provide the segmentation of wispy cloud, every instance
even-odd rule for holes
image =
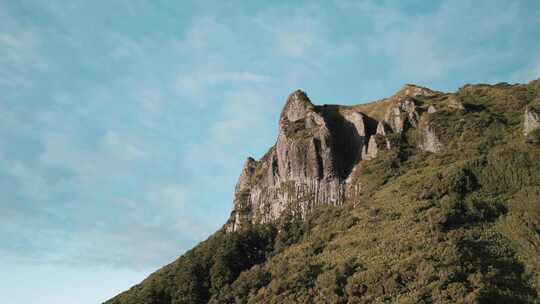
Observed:
[[[245,52],[245,48],[242,43],[242,38],[235,33],[227,24],[220,22],[214,18],[207,17],[196,21],[187,28],[176,44],[179,54],[190,62],[189,66],[181,65],[171,86],[180,97],[189,102],[203,103],[208,97],[208,93],[212,94],[217,90],[232,86],[260,85],[272,81],[272,77],[266,74],[240,67],[231,62],[230,58],[233,54]]]
[[[207,97],[204,94],[212,91],[220,86],[227,85],[255,85],[268,82],[272,80],[270,76],[244,71],[228,71],[218,72],[205,66],[195,66],[189,71],[183,71],[179,72],[174,82],[173,87],[176,92],[187,101],[205,102],[200,99]]]
[[[529,37],[537,37],[538,18],[528,18],[523,5],[508,1],[397,2],[387,1],[340,1],[249,7],[220,4],[200,9],[194,4],[188,15],[184,6],[143,1],[114,2],[104,11],[104,4],[79,1],[67,3],[51,1],[46,4],[27,4],[32,14],[16,5],[0,4],[0,85],[3,89],[0,104],[0,165],[2,169],[0,188],[7,199],[0,202],[0,234],[6,242],[0,245],[0,256],[4,259],[95,265],[114,265],[119,267],[154,266],[164,263],[213,231],[224,221],[230,208],[233,187],[244,157],[262,155],[275,139],[277,117],[288,93],[297,88],[306,89],[316,102],[353,102],[373,96],[382,97],[404,82],[424,82],[450,86],[470,81],[501,81],[508,77],[522,81],[539,77],[538,43]]]
[[[458,1],[450,3],[443,3],[432,14],[411,16],[402,11],[383,5],[377,5],[372,2],[363,5],[361,9],[369,13],[375,24],[375,31],[371,33],[368,46],[375,51],[385,53],[388,59],[395,64],[395,73],[407,76],[419,81],[425,81],[430,79],[447,77],[452,73],[471,66],[491,62],[496,62],[505,57],[511,51],[512,47],[508,45],[502,45],[498,52],[485,53],[482,44],[493,44],[499,34],[517,21],[517,6],[508,2],[500,2],[498,6],[490,2],[473,3],[465,1]],[[474,13],[479,11],[483,12],[481,16]]]
[[[105,133],[102,140],[103,149],[108,152],[115,158],[121,160],[134,160],[139,159],[145,156],[146,154],[144,150],[145,149],[144,144],[138,143],[136,142],[137,140],[125,135],[119,133],[116,131],[110,130]]]
[[[308,52],[316,51],[322,42],[319,35],[318,35],[316,26],[314,22],[306,17],[298,18],[286,24],[273,24],[266,29],[272,32],[274,40],[274,50],[277,54],[296,58],[300,58],[306,56]]]
[[[22,26],[10,16],[6,14],[2,4],[0,4],[0,87],[13,88],[17,87],[20,88],[30,86],[32,81],[32,74],[47,67],[47,63],[40,53],[41,41],[40,37],[35,33],[33,28]]]

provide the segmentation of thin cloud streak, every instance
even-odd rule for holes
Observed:
[[[0,213],[13,215],[0,228],[10,244],[0,247],[4,259],[36,263],[48,262],[126,267],[151,267],[165,263],[210,234],[225,220],[231,204],[232,190],[244,158],[248,156],[260,157],[275,141],[277,116],[287,94],[297,88],[306,89],[317,103],[335,102],[352,103],[374,96],[382,98],[404,82],[418,82],[444,90],[471,81],[529,80],[539,76],[538,43],[524,39],[535,35],[532,18],[525,18],[524,5],[506,1],[472,3],[461,1],[434,4],[420,11],[374,1],[303,3],[258,8],[244,7],[231,11],[229,6],[221,5],[194,11],[180,21],[160,10],[160,4],[147,2],[117,4],[128,13],[120,19],[113,11],[100,14],[101,6],[82,2],[66,4],[54,1],[44,6],[31,7],[34,14],[51,22],[46,26],[25,16],[17,5],[0,5],[0,85],[5,88],[0,105],[0,163],[4,169],[3,189],[11,198],[0,204]],[[17,224],[27,220],[28,228],[17,231]],[[31,231],[44,231],[35,240],[30,237]],[[144,248],[159,248],[153,253]]]

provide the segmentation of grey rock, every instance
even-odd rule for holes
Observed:
[[[383,137],[386,144],[386,148],[390,150],[392,146],[390,141],[387,136],[387,135],[391,133],[391,130],[389,130],[385,123],[381,121],[382,122],[378,122],[376,133],[376,134],[381,136]]]
[[[408,126],[415,127],[417,126],[418,118],[419,116],[414,102],[411,98],[405,98],[396,100],[388,109],[385,115],[385,121],[391,128],[394,132],[398,133],[402,133]]]
[[[285,211],[297,216],[304,217],[316,204],[342,204],[344,197],[344,183],[339,173],[336,147],[331,134],[327,120],[316,109],[304,92],[295,91],[288,98],[280,117],[277,144],[257,164],[248,159],[245,164],[236,187],[233,212],[227,227],[228,232],[239,229],[245,222],[262,223],[274,221]],[[355,127],[358,140],[363,142],[365,131],[362,115],[350,114],[349,119]]]
[[[279,177],[283,179],[329,179],[335,177],[337,172],[333,158],[332,144],[330,132],[326,123],[323,117],[314,111],[314,106],[303,92],[297,91],[290,95],[286,104],[281,114],[280,119],[277,144],[276,145]]]
[[[226,226],[226,231],[234,231],[249,223],[265,223],[274,221],[285,213],[303,218],[318,204],[341,205],[346,198],[358,194],[362,185],[352,178],[362,161],[373,159],[384,149],[391,149],[392,144],[389,139],[391,133],[401,133],[410,127],[418,128],[420,120],[414,98],[420,96],[431,96],[436,93],[428,89],[411,85],[407,85],[392,97],[377,104],[384,115],[384,119],[379,121],[351,107],[326,105],[322,106],[314,106],[305,93],[298,90],[289,95],[280,116],[277,142],[259,162],[249,157],[245,162],[235,189],[233,210]],[[429,124],[425,130],[425,141],[421,148],[431,151],[438,151],[441,146]]]
[[[367,144],[362,151],[362,160],[370,160],[376,158],[378,154],[381,149],[391,149],[391,144],[387,136],[391,131],[386,126],[384,122],[378,122],[376,132],[374,135],[370,136]]]
[[[435,153],[440,153],[443,147],[444,147],[435,133],[435,131],[431,123],[427,122],[425,125],[421,126],[420,130],[421,134],[421,142],[419,148],[424,151]]]
[[[535,110],[535,109],[531,107],[527,107],[524,114],[523,133],[526,136],[535,130],[539,128],[540,128],[540,113]]]
[[[384,122],[378,122],[377,127],[376,134],[383,135],[381,136],[386,136],[387,132],[388,132],[387,128]]]
[[[367,147],[363,150],[362,157],[363,160],[369,160],[374,159],[377,155],[380,149],[380,147],[377,143],[376,139],[376,135],[370,137]]]
[[[354,162],[363,159],[363,151],[367,149],[369,137],[370,136],[368,128],[368,118],[363,114],[359,112],[353,111],[345,111],[343,116],[345,120],[351,124],[354,128],[353,136],[349,139],[351,147],[358,152]]]
[[[421,97],[431,97],[435,96],[440,93],[435,91],[434,91],[428,88],[427,88],[412,84],[406,84],[393,96],[400,96]]]
[[[406,85],[394,95],[390,99],[390,105],[385,113],[384,120],[391,128],[395,133],[401,133],[409,127],[416,128],[419,120],[419,115],[414,97],[432,97],[438,94],[437,92],[422,87],[411,85]]]
[[[257,163],[253,158],[249,157],[248,157],[244,163],[242,171],[235,188],[235,194],[239,193],[246,190],[247,189],[249,189],[251,178],[256,167]]]

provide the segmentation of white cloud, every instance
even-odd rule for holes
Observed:
[[[42,201],[48,197],[50,193],[50,188],[45,177],[38,171],[31,167],[27,164],[17,160],[9,160],[3,157],[0,158],[0,163],[6,173],[14,177],[21,188],[20,191],[27,200],[36,201]],[[27,202],[10,202],[14,204],[16,203],[21,204]]]
[[[270,113],[271,100],[252,90],[238,90],[226,97],[223,112],[221,118],[213,123],[209,128],[211,141],[220,145],[235,142],[240,142],[245,139],[245,134],[251,134],[264,133],[263,129],[265,129],[270,117],[266,114]]]
[[[19,87],[26,87],[31,85],[33,80],[34,74],[47,68],[47,63],[41,53],[42,41],[42,37],[38,29],[22,23],[10,15],[7,6],[0,2],[0,87],[12,88]]]
[[[8,26],[4,26],[0,31],[0,86],[13,87],[29,86],[31,83],[32,73],[46,67],[46,63],[39,53],[40,39],[36,34],[29,30],[25,30]],[[2,24],[0,21],[0,28]]]
[[[114,157],[117,159],[129,161],[139,159],[145,156],[144,145],[136,143],[136,141],[127,135],[119,133],[115,131],[110,130],[105,133],[102,139],[102,144],[104,149]]]
[[[171,85],[174,91],[186,101],[195,102],[199,104],[203,103],[206,96],[210,91],[213,95],[216,88],[224,86],[240,86],[245,85],[249,86],[266,84],[274,80],[271,76],[251,70],[232,65],[230,56],[236,55],[244,49],[243,37],[239,37],[228,25],[220,22],[214,18],[208,17],[195,22],[188,27],[182,37],[176,44],[179,54],[191,64],[180,66]]]
[[[65,168],[75,172],[81,177],[87,177],[94,176],[101,173],[98,169],[95,158],[82,150],[79,150],[71,139],[66,134],[58,133],[48,133],[43,136],[43,141],[44,149],[39,158],[41,162],[49,166],[56,167]]]
[[[154,88],[144,87],[140,88],[140,84],[136,90],[135,88],[134,95],[135,99],[138,103],[142,112],[145,114],[149,113],[159,113],[163,111],[163,99],[162,94],[158,90]]]
[[[182,40],[178,41],[177,46],[178,49],[183,52],[188,52],[203,57],[212,49],[218,49],[226,46],[226,42],[234,42],[236,38],[233,32],[228,27],[223,24],[218,22],[215,18],[207,17],[198,20],[189,26],[185,32]]]
[[[187,72],[183,72],[179,73],[174,81],[173,86],[173,90],[177,93],[182,97],[187,98],[188,101],[192,101],[197,98],[200,98],[206,86],[209,84],[206,79],[203,75],[197,74],[200,72],[194,71]]]
[[[176,184],[167,184],[162,186],[157,197],[160,204],[166,204],[166,206],[171,207],[175,209],[179,209],[187,206],[189,202],[190,194],[189,190],[187,187]]]
[[[65,239],[65,246],[67,250],[61,255],[56,257],[57,262],[87,265],[111,265],[116,267],[137,269],[149,267],[157,267],[175,258],[199,240],[211,233],[210,229],[212,216],[205,214],[204,219],[197,215],[197,211],[201,209],[197,204],[196,197],[187,186],[173,182],[164,181],[160,184],[156,184],[148,187],[140,193],[146,193],[139,202],[128,199],[120,200],[121,208],[125,208],[121,218],[116,218],[117,214],[106,217],[106,220]]]
[[[70,177],[69,182],[80,187],[101,187],[107,183],[107,180],[115,180],[120,181],[128,178],[131,173],[130,166],[134,166],[139,159],[145,155],[143,150],[129,140],[112,131],[107,133],[102,137],[100,142],[93,143],[89,140],[85,141],[78,140],[69,133],[55,132],[51,132],[43,134],[43,150],[37,160],[46,168],[52,170],[64,170],[74,175]]]
[[[273,79],[270,76],[244,71],[240,72],[228,72],[218,73],[213,75],[209,75],[210,80],[213,82],[219,82],[240,83],[244,82],[255,83],[261,83],[268,82]]]
[[[125,35],[113,32],[108,34],[103,38],[107,39],[107,43],[111,45],[111,56],[116,59],[127,59],[137,57],[145,57],[145,51],[142,47],[143,44]],[[145,44],[150,44],[148,40]]]
[[[494,5],[490,2],[474,4],[468,1],[445,2],[432,14],[426,15],[410,16],[394,8],[375,4],[369,0],[357,8],[369,14],[374,21],[375,31],[370,33],[368,45],[374,52],[382,52],[388,55],[389,60],[395,64],[396,69],[393,73],[400,76],[425,81],[448,76],[457,69],[489,62],[496,62],[503,58],[507,49],[503,49],[498,52],[486,53],[484,49],[476,48],[478,44],[489,43],[498,37],[501,28],[514,24],[517,17],[517,7],[511,4]],[[473,11],[481,11],[482,15],[467,13]]]
[[[270,82],[273,79],[269,76],[246,71],[220,71],[213,69],[208,70],[206,66],[200,66],[194,65],[189,72],[180,72],[176,78],[173,86],[175,91],[183,97],[187,98],[187,101],[191,101],[204,102],[200,100],[206,96],[203,94],[210,92],[218,86],[223,85],[231,85],[235,86],[244,85],[256,85]]]
[[[102,229],[88,229],[75,235],[64,244],[65,250],[60,255],[47,262],[78,265],[101,265],[112,266],[121,268],[144,269],[151,267],[158,267],[180,255],[186,249],[182,243],[189,244],[194,241],[187,242],[180,237],[180,233],[172,224],[166,227],[146,225],[142,223],[131,223],[123,227],[119,225]]]
[[[268,11],[256,17],[255,21],[261,28],[265,34],[268,34],[271,40],[271,54],[274,55],[289,57],[295,59],[311,60],[315,57],[324,56],[338,48],[335,44],[332,48],[327,44],[326,37],[322,34],[319,23],[309,16],[304,14],[288,16],[285,18],[281,17],[282,12]]]
[[[306,19],[303,19],[296,22],[296,24],[289,24],[272,29],[275,41],[274,51],[279,54],[291,57],[303,57],[319,43],[317,34],[314,28],[313,23]]]

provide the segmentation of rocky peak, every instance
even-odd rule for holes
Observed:
[[[279,135],[276,142],[261,159],[246,158],[234,192],[234,208],[224,228],[191,250],[176,261],[156,272],[140,284],[110,300],[106,304],[181,303],[388,303],[540,303],[540,266],[539,262],[540,230],[540,79],[528,85],[470,85],[452,94],[439,93],[409,84],[391,97],[377,101],[350,106],[312,104],[303,91],[296,91],[287,98],[279,121]],[[317,208],[320,204],[333,205],[347,204],[346,208]],[[303,224],[296,222],[308,215],[315,208],[320,209]],[[294,290],[285,288],[293,284]]]
[[[427,88],[411,84],[406,84],[395,94],[389,98],[389,106],[386,111],[384,118],[384,120],[394,132],[401,133],[409,127],[417,128],[420,116],[417,108],[416,99],[421,97],[426,98],[432,98],[442,93],[431,90]]]
[[[419,117],[419,113],[417,111],[416,105],[414,100],[408,96],[400,96],[391,102],[390,106],[387,110],[384,120],[390,126],[394,132],[399,133],[403,132],[408,127],[416,127],[418,122]]]
[[[398,98],[403,97],[417,97],[421,96],[426,97],[432,97],[440,93],[424,87],[412,84],[406,84],[393,96]]]
[[[314,106],[304,92],[297,90],[289,96],[282,111],[280,119],[278,137],[276,148],[279,177],[282,179],[316,179],[318,180],[335,176],[335,168],[332,159],[332,149],[330,133],[326,121],[320,114],[316,112]]]
[[[313,109],[314,107],[306,93],[300,90],[296,90],[288,96],[287,100],[281,114],[280,122],[281,121],[285,120],[293,122],[305,118],[308,111]]]
[[[303,216],[318,204],[342,204],[345,198],[355,194],[346,191],[360,191],[360,187],[347,185],[354,179],[349,178],[352,172],[357,171],[361,162],[375,158],[381,150],[393,148],[389,137],[394,133],[398,138],[409,128],[422,128],[421,133],[424,139],[417,148],[432,152],[440,152],[442,146],[429,122],[422,123],[416,100],[419,96],[432,97],[440,93],[414,85],[407,85],[388,99],[365,106],[369,113],[380,113],[374,109],[384,107],[384,117],[377,119],[363,112],[361,107],[350,107],[334,105],[315,106],[303,91],[297,90],[288,96],[280,116],[277,142],[259,162],[249,157],[245,162],[236,187],[233,211],[227,227],[228,230],[236,230],[246,222],[261,223],[274,221],[285,212]]]
[[[249,188],[251,179],[255,170],[257,163],[252,157],[248,157],[245,161],[239,178],[235,188],[235,194],[241,193],[243,191]]]

